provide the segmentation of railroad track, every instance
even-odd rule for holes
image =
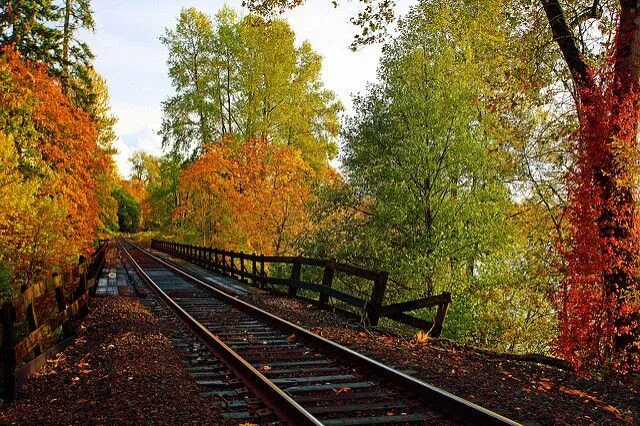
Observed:
[[[230,384],[215,375],[229,378],[229,371],[233,376],[231,384],[258,398],[247,397],[258,423],[284,423],[298,425],[419,424],[452,424],[518,425],[518,423],[389,367],[238,299],[177,268],[128,241],[118,240],[124,257],[133,267],[138,276],[164,305],[178,316],[198,339],[179,333],[174,343],[183,354],[205,362],[190,367],[203,386],[211,385],[210,396],[228,396],[233,390],[223,388]],[[230,400],[228,405],[250,407],[243,400]]]

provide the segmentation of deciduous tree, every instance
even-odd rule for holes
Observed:
[[[177,212],[187,234],[202,243],[269,254],[281,254],[289,252],[294,240],[310,227],[305,205],[311,195],[310,186],[314,172],[303,160],[299,151],[294,148],[275,144],[263,139],[255,139],[239,144],[229,137],[217,144],[210,146],[205,153],[185,170],[180,186],[184,202]]]
[[[17,255],[9,261],[16,275],[24,279],[32,279],[43,271],[68,262],[80,253],[90,251],[100,223],[97,193],[100,184],[96,176],[112,167],[110,153],[98,144],[95,126],[89,115],[77,107],[61,90],[59,82],[50,77],[44,65],[24,62],[16,51],[5,49],[0,56],[0,126],[5,134],[2,143],[12,166],[8,170],[14,176],[19,176],[25,185],[26,195],[19,198],[24,208],[12,211],[10,219],[0,223],[0,228],[4,234],[0,239],[5,245],[3,255]]]
[[[270,139],[277,143],[291,145],[301,150],[305,160],[317,170],[324,168],[337,151],[335,141],[339,128],[337,115],[341,108],[333,93],[324,88],[320,79],[321,59],[306,42],[296,48],[294,35],[287,23],[281,20],[269,22],[252,14],[238,21],[232,9],[223,8],[212,21],[207,15],[192,9],[182,11],[175,29],[168,30],[162,39],[170,51],[169,72],[177,93],[164,103],[164,117],[162,133],[165,146],[177,153],[195,155],[207,145],[229,133],[242,140],[258,137]]]
[[[593,48],[576,37],[575,27],[584,21],[598,20],[603,16],[600,2],[596,0],[573,20],[569,21],[560,0],[540,0],[553,34],[574,84],[574,93],[580,126],[575,136],[576,166],[570,177],[570,211],[572,230],[571,246],[567,253],[568,271],[561,297],[562,302],[560,348],[562,354],[582,369],[609,364],[622,373],[640,369],[640,253],[638,245],[638,162],[637,158],[638,110],[638,93],[640,73],[640,3],[624,0],[606,5],[613,10],[614,33],[610,44],[603,47],[608,59],[605,64],[588,61]]]

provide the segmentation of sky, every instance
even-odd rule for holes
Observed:
[[[91,47],[96,57],[95,66],[98,72],[105,77],[110,92],[112,112],[118,119],[115,130],[118,137],[116,161],[121,175],[128,178],[130,171],[129,158],[134,151],[141,150],[157,155],[161,153],[161,140],[158,134],[162,117],[161,102],[173,94],[166,67],[167,51],[158,39],[166,28],[174,26],[181,9],[191,7],[212,15],[226,4],[242,14],[248,13],[241,6],[242,0],[217,1],[211,0],[178,1],[174,0],[94,0],[93,4],[96,31],[83,37]],[[296,34],[298,44],[307,39],[316,51],[323,56],[323,71],[322,76],[325,86],[336,93],[348,113],[351,109],[351,96],[364,90],[368,82],[375,81],[377,66],[382,48],[378,45],[367,46],[354,53],[348,48],[358,29],[349,22],[349,18],[356,15],[359,5],[357,1],[345,1],[335,10],[329,0],[308,0],[306,4],[284,15]],[[410,0],[398,0],[398,14],[406,13],[410,4]]]

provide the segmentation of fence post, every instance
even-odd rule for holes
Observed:
[[[222,250],[220,254],[221,254],[221,261],[220,272],[224,274],[227,272],[226,257],[226,251],[224,250]]]
[[[10,403],[15,399],[16,393],[16,381],[15,370],[16,366],[15,341],[16,337],[14,325],[16,318],[16,313],[14,305],[9,302],[5,302],[2,306],[0,312],[2,324],[2,350],[3,398],[6,403]]]
[[[446,315],[451,298],[450,293],[444,293],[442,294],[448,296],[448,302],[438,305],[437,313],[434,319],[434,326],[429,334],[433,337],[440,337],[442,333],[443,329],[443,325]]]
[[[84,256],[80,256],[79,261],[79,270],[80,274],[79,281],[79,286],[78,297],[79,297],[88,291],[87,272],[87,265],[86,260]],[[89,307],[88,302],[80,309],[79,314],[80,317],[85,315],[88,313]]]
[[[78,291],[81,295],[88,289],[87,282],[87,276],[88,264],[86,259],[84,256],[80,256],[78,262],[78,270],[80,274],[79,281],[79,286],[82,291]]]
[[[290,280],[299,282],[301,275],[301,257],[296,257],[293,264],[292,269]],[[296,297],[298,290],[298,288],[290,285],[288,291],[288,295],[291,297]]]
[[[329,261],[326,265],[324,270],[322,282],[322,286],[330,288],[332,287],[332,285],[334,274],[334,266],[333,261]],[[329,298],[327,294],[323,293],[320,293],[319,298],[319,305],[322,306],[327,303]]]
[[[230,254],[230,265],[231,277],[235,279],[236,279],[236,266],[235,262],[236,258],[236,253],[235,251],[231,251]]]
[[[265,265],[264,254],[260,254],[260,265],[261,285],[261,289],[265,289],[267,285],[267,278],[265,272]]]
[[[257,269],[256,255],[257,254],[253,253],[252,262],[252,275],[253,273],[252,284],[255,288],[256,287],[258,282],[256,279],[256,276],[258,272]]]
[[[67,305],[61,281],[62,281],[62,277],[58,274],[55,274],[51,279],[54,283],[55,290],[54,290],[58,312],[61,313],[67,308]],[[70,319],[63,322],[62,327],[63,337],[70,337],[73,333],[73,328]]]
[[[244,252],[240,252],[239,254],[240,258],[240,281],[245,282],[246,284],[247,281],[245,277],[245,266],[244,262],[245,258],[245,254]]]
[[[34,306],[34,302],[33,299],[26,308],[26,316],[29,333],[35,331],[38,327],[38,323],[36,314]],[[35,356],[39,356],[41,352],[40,341],[34,347],[33,352]],[[26,288],[23,284],[21,291],[25,292]]]
[[[378,274],[373,287],[370,300],[367,307],[367,313],[370,326],[377,326],[379,322],[380,316],[386,290],[388,279],[388,273],[384,271]]]

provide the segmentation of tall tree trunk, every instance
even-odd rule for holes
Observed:
[[[72,0],[65,0],[65,10],[63,30],[63,47],[62,70],[61,85],[63,93],[67,93],[68,89],[69,81],[69,48],[71,37],[71,27],[70,22],[71,14]]]
[[[541,0],[553,34],[576,86],[576,101],[580,124],[578,136],[577,170],[572,197],[574,239],[569,256],[569,272],[564,297],[570,299],[561,315],[561,339],[565,339],[566,357],[576,356],[578,363],[591,356],[601,364],[613,359],[614,367],[624,372],[631,368],[638,368],[640,345],[639,307],[631,299],[640,289],[638,284],[640,259],[636,205],[637,201],[637,178],[638,88],[640,69],[640,21],[638,13],[638,0],[620,0],[620,8],[614,48],[612,69],[592,70],[585,62],[558,0]],[[600,299],[600,305],[605,312],[599,313],[572,305],[579,304],[594,307],[592,300],[583,300],[587,294]],[[591,330],[581,330],[572,321],[582,321],[582,328],[590,326]],[[578,297],[567,292],[581,292]]]

